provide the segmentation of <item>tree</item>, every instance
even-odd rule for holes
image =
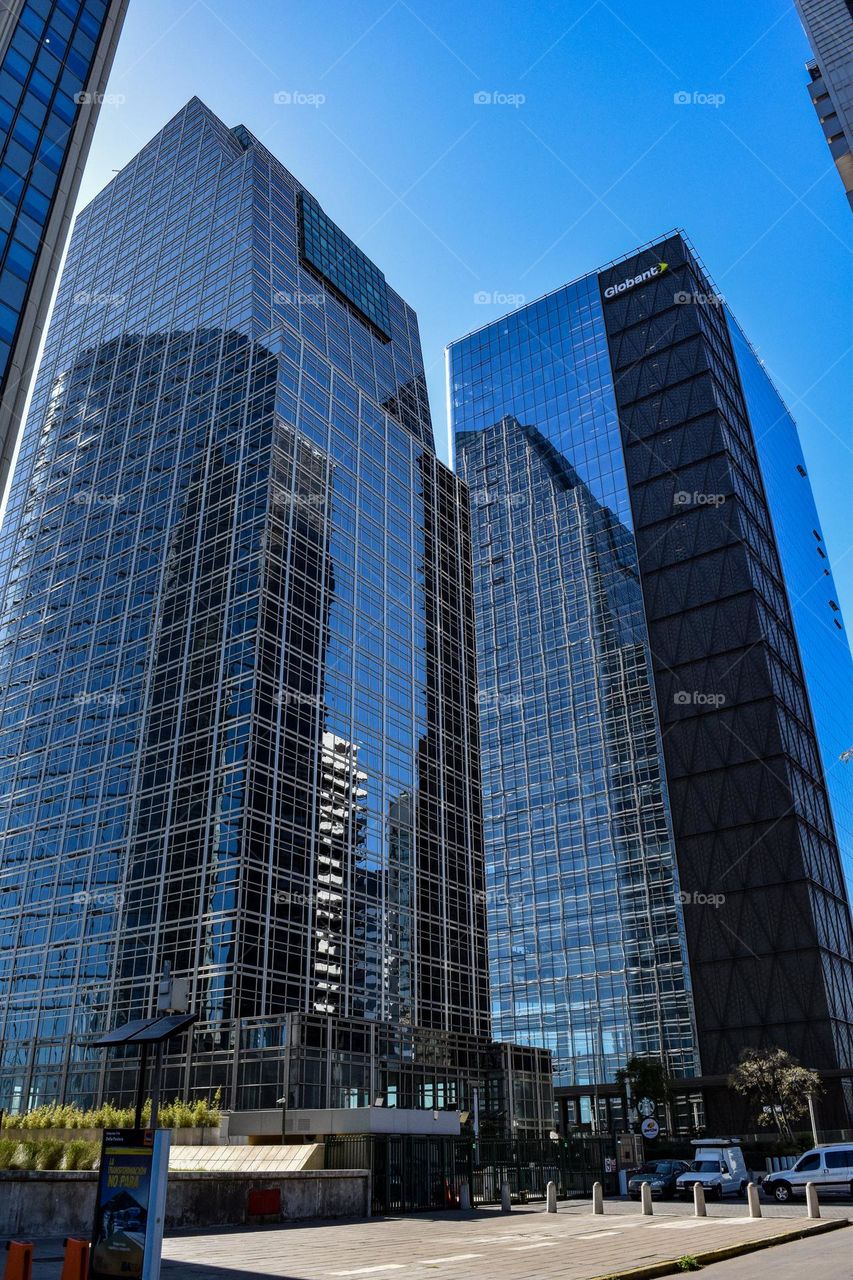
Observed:
[[[780,1133],[787,1137],[792,1137],[792,1122],[807,1113],[809,1096],[819,1096],[822,1091],[819,1072],[800,1065],[786,1050],[776,1047],[768,1049],[748,1049],[743,1051],[738,1065],[729,1078],[730,1087],[747,1099],[756,1111],[756,1121],[759,1126],[766,1127],[775,1124]]]
[[[616,1080],[625,1092],[625,1100],[628,1107],[635,1106],[639,1099],[648,1098],[655,1102],[664,1104],[668,1117],[672,1091],[672,1080],[660,1058],[634,1056],[630,1059],[625,1067],[616,1072]]]

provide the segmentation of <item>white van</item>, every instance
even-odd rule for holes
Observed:
[[[853,1195],[853,1143],[823,1144],[802,1154],[792,1168],[767,1175],[762,1182],[762,1190],[782,1203],[789,1201],[794,1194],[805,1194],[806,1183],[813,1182],[819,1191]]]
[[[707,1196],[722,1200],[724,1196],[744,1195],[750,1178],[741,1148],[735,1140],[722,1138],[718,1139],[693,1139],[694,1154],[690,1169],[678,1177],[676,1185],[677,1193],[686,1197],[692,1195],[694,1184],[701,1184]]]

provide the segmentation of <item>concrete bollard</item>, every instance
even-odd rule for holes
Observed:
[[[501,1213],[511,1213],[511,1199],[510,1190],[508,1182],[504,1181],[501,1184]]]
[[[593,1214],[600,1215],[604,1214],[603,1195],[603,1188],[600,1182],[593,1183],[592,1210]]]
[[[694,1216],[701,1217],[707,1217],[707,1212],[704,1189],[701,1183],[697,1181],[693,1186]]]
[[[647,1182],[641,1183],[641,1211],[643,1215],[650,1216],[653,1214],[653,1205],[651,1189]]]
[[[820,1211],[817,1186],[810,1182],[806,1184],[806,1197],[807,1217],[815,1219],[820,1218]]]
[[[557,1213],[557,1189],[554,1181],[548,1181],[546,1189],[546,1213]]]
[[[755,1183],[750,1182],[747,1187],[747,1195],[750,1218],[761,1218],[762,1214],[758,1188]]]
[[[459,1203],[459,1210],[465,1212],[471,1210],[471,1198],[470,1187],[467,1182],[463,1182],[460,1188]]]

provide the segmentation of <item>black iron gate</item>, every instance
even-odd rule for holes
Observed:
[[[325,1144],[325,1162],[328,1169],[368,1169],[372,1175],[373,1213],[381,1214],[458,1208],[462,1185],[469,1185],[473,1204],[500,1203],[502,1182],[507,1182],[513,1202],[520,1203],[544,1199],[548,1181],[555,1181],[559,1198],[589,1197],[594,1181],[602,1181],[606,1195],[617,1192],[613,1143],[609,1138],[581,1136],[558,1141],[533,1139],[510,1141],[488,1139],[475,1143],[471,1139],[406,1135],[328,1137]]]

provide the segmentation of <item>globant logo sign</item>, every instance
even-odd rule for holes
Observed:
[[[650,280],[661,276],[668,268],[668,263],[660,262],[637,276],[628,278],[615,285],[609,286],[604,292],[605,299],[610,300]]]

